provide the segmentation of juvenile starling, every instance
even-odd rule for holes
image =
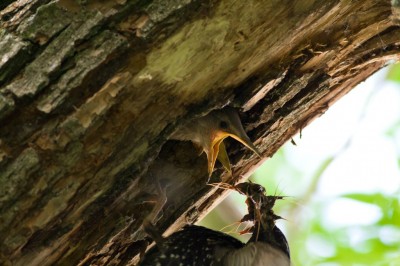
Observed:
[[[157,265],[161,266],[172,265],[206,265],[245,266],[249,265],[259,266],[263,265],[272,266],[290,266],[290,251],[285,236],[275,224],[275,220],[281,218],[273,213],[272,208],[276,200],[283,197],[266,196],[264,188],[256,184],[250,183],[242,183],[232,188],[247,196],[248,213],[241,221],[253,221],[252,235],[249,241],[245,244],[234,238],[221,232],[208,229],[204,227],[190,225],[162,240],[145,255],[144,259],[140,265]]]
[[[237,112],[233,107],[226,107],[220,110],[216,110],[211,112],[205,116],[188,122],[177,129],[174,133],[171,138],[178,140],[191,141],[202,150],[201,151],[206,153],[208,162],[208,170],[209,176],[211,176],[217,159],[221,162],[225,169],[230,172],[231,169],[229,159],[223,141],[226,137],[231,137],[242,143],[244,145],[260,156],[260,154],[249,138],[244,130]]]

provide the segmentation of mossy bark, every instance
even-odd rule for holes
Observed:
[[[170,233],[204,215],[225,193],[206,185],[207,175],[206,158],[198,155],[192,144],[167,140],[179,124],[226,105],[238,107],[246,130],[263,155],[262,160],[233,141],[226,144],[233,166],[233,177],[226,176],[220,168],[213,174],[212,181],[234,182],[247,178],[253,169],[295,134],[356,85],[392,60],[397,60],[400,54],[399,1],[383,0],[275,1],[198,1],[194,0],[118,1],[31,0],[27,1],[5,1],[0,7],[0,173],[0,265],[117,265],[134,264],[143,245],[142,220],[152,212],[157,195],[156,182],[160,183],[166,190],[168,200],[157,223],[157,227]]]

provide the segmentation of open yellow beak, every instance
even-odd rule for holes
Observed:
[[[257,148],[254,145],[247,136],[248,135],[240,137],[234,134],[227,134],[231,137],[235,139],[251,150],[260,157],[261,157],[261,155]]]
[[[219,152],[217,156],[217,158],[221,163],[225,169],[226,170],[228,171],[229,175],[232,175],[232,173],[230,161],[227,153],[226,148],[223,141],[221,141],[220,144],[219,148]]]
[[[210,178],[214,169],[216,160],[218,157],[219,152],[220,148],[220,145],[225,137],[217,137],[219,138],[215,138],[211,146],[211,151],[208,157],[208,170],[209,176]],[[225,152],[226,154],[226,149]],[[224,145],[223,147],[225,147]]]
[[[231,165],[229,159],[223,140],[228,137],[232,137],[247,147],[255,153],[260,157],[261,157],[260,153],[254,145],[250,140],[245,134],[240,134],[244,136],[239,136],[235,134],[230,133],[220,132],[215,138],[212,144],[210,154],[208,154],[208,172],[210,178],[214,169],[216,160],[218,159],[226,170],[232,175]]]

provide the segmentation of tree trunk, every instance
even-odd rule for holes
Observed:
[[[233,141],[226,144],[233,167],[233,177],[229,176],[220,169],[214,172],[211,182],[235,182],[246,179],[255,167],[272,155],[278,148],[357,84],[399,56],[400,32],[398,25],[400,3],[396,0],[314,1],[265,0],[261,1],[207,1],[185,0],[125,1],[22,0],[1,2],[0,59],[0,265],[118,265],[135,264],[138,252],[144,247],[142,221],[148,215],[156,215],[155,202],[161,197],[157,191],[157,181],[166,190],[167,200],[156,226],[170,233],[204,215],[226,192],[207,185],[207,167],[204,155],[199,156],[191,143],[167,140],[176,128],[184,122],[226,105],[234,106],[241,111],[241,119],[248,134],[262,153],[262,159]]]

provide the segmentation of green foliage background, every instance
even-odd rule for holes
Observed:
[[[394,194],[386,194],[379,192],[374,192],[369,194],[355,193],[344,193],[332,198],[320,197],[317,192],[319,183],[327,168],[342,155],[341,152],[323,159],[321,163],[312,171],[307,173],[299,171],[298,167],[292,165],[288,157],[288,149],[293,148],[294,143],[287,143],[272,158],[267,160],[252,176],[251,180],[266,187],[268,194],[284,195],[289,197],[277,203],[275,212],[286,219],[278,222],[278,226],[285,232],[291,247],[292,265],[320,265],[324,266],[349,265],[379,265],[400,266],[400,186]],[[199,223],[202,225],[229,233],[245,241],[247,237],[239,236],[240,229],[237,223],[246,211],[245,199],[237,193],[231,193],[229,197]],[[369,206],[373,206],[380,215],[372,222],[359,221],[359,224],[343,225],[325,221],[324,212],[328,204],[340,200],[349,200]],[[397,149],[397,167],[400,172],[400,114],[398,114],[398,121],[384,131],[385,137],[389,138]],[[400,64],[390,66],[386,73],[386,82],[396,82],[400,91]],[[286,190],[293,191],[294,187],[297,195],[287,195]],[[353,214],[357,215],[359,210],[355,208]],[[363,108],[368,108],[369,100]],[[374,97],[374,92],[369,96]],[[364,216],[360,214],[360,219]],[[286,188],[290,185],[291,189]]]

